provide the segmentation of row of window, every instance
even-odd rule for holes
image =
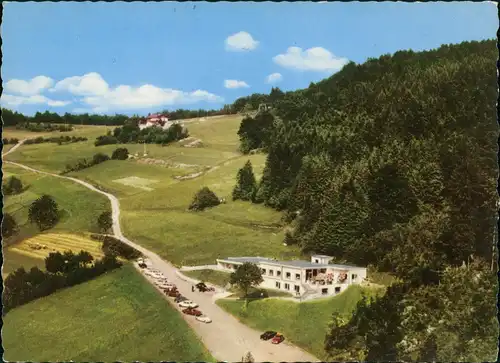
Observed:
[[[274,276],[274,270],[270,269],[269,268],[268,275],[269,276]],[[291,273],[287,271],[285,276],[287,279],[291,279]],[[295,278],[296,280],[300,280],[301,277],[300,274],[295,274]],[[279,277],[281,276],[281,271],[279,270],[276,271],[276,276]],[[262,270],[262,274],[265,275],[266,275],[267,270],[263,268]]]
[[[298,285],[294,285],[294,289],[296,292],[300,292],[300,286]],[[284,285],[284,289],[286,290],[290,290],[290,284],[286,283]],[[281,289],[281,283],[277,281],[276,283],[276,287],[277,289]]]

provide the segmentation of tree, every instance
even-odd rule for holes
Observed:
[[[189,207],[189,210],[200,211],[204,210],[204,209],[216,206],[220,204],[220,200],[215,193],[211,191],[208,187],[204,187],[197,192],[192,202]]]
[[[237,176],[237,182],[232,194],[233,200],[238,200],[253,201],[257,190],[257,183],[253,171],[252,165],[249,159],[245,164],[244,167],[239,170]]]
[[[126,160],[128,157],[128,153],[129,155],[128,149],[124,148],[118,148],[113,151],[112,156],[111,158],[114,160]]]
[[[58,206],[53,197],[47,195],[43,195],[36,200],[30,205],[28,215],[30,223],[36,223],[40,231],[43,231],[51,228],[55,226],[59,220],[59,213]]]
[[[3,191],[4,195],[9,195],[18,194],[22,192],[23,186],[22,181],[16,177],[15,176],[11,176],[3,186]]]
[[[18,233],[19,229],[18,225],[16,221],[12,215],[8,213],[4,213],[1,227],[2,237],[4,238],[8,238]]]
[[[99,215],[97,222],[99,227],[100,231],[104,233],[110,230],[112,227],[113,222],[112,221],[112,215],[111,211],[105,211]]]
[[[251,104],[250,103],[246,103],[242,110],[243,115],[244,114],[247,115],[251,112],[252,112],[253,109]]]
[[[245,356],[243,356],[241,362],[246,363],[254,363],[255,361],[252,354],[250,353],[252,352],[247,352]]]
[[[230,284],[238,286],[243,292],[245,297],[247,297],[249,288],[253,286],[256,286],[263,282],[262,273],[260,269],[257,265],[252,263],[246,262],[241,265],[237,268],[235,272],[231,273],[230,278]]]
[[[108,155],[102,153],[98,153],[94,155],[92,160],[92,164],[95,165],[99,164],[110,159]]]
[[[65,272],[66,261],[63,255],[59,252],[51,252],[45,259],[45,267],[48,272],[55,273],[61,273]]]

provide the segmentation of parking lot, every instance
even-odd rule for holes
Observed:
[[[253,330],[236,319],[214,303],[213,296],[216,292],[206,292],[192,291],[193,284],[181,279],[176,273],[176,268],[158,257],[154,256],[145,260],[147,268],[140,268],[136,263],[136,266],[143,274],[183,316],[187,322],[204,343],[214,357],[221,361],[238,362],[249,351],[256,361],[267,362],[297,361],[308,362],[320,361],[315,357],[286,341],[279,344],[273,344],[269,341],[261,340],[260,336],[263,332]],[[200,312],[211,319],[210,324],[196,320],[195,316],[182,313],[183,308],[174,301],[174,297],[168,297],[163,288],[154,283],[162,278],[166,278],[164,286],[168,283],[175,285],[181,295],[195,303]],[[158,273],[147,276],[145,272],[152,269]]]

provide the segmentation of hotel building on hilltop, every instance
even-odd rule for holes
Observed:
[[[367,276],[367,269],[362,267],[334,264],[329,263],[332,257],[324,255],[311,255],[311,261],[296,260],[284,261],[278,261],[274,259],[262,257],[230,257],[223,259],[217,259],[217,268],[222,271],[231,272],[237,269],[238,266],[246,262],[254,263],[261,269],[263,281],[259,286],[263,288],[287,291],[294,295],[303,299],[312,299],[325,296],[330,296],[335,295],[343,291],[351,284],[359,284],[365,280]]]

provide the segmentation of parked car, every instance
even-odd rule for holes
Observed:
[[[180,302],[188,300],[187,298],[181,295],[180,295],[176,297],[175,300],[176,303],[180,303]]]
[[[172,297],[176,297],[181,295],[180,294],[177,289],[173,288],[172,290],[171,288],[168,294],[168,296]]]
[[[187,309],[183,309],[182,312],[188,315],[199,316],[203,315],[202,314],[202,312],[196,309],[192,308],[185,308]]]
[[[273,343],[271,344],[279,344],[285,340],[284,336],[278,333],[279,334],[276,334],[273,338],[271,342]]]
[[[273,331],[267,331],[262,334],[261,333],[260,339],[262,340],[266,340],[266,341],[276,336],[277,332]]]
[[[208,289],[207,285],[203,282],[200,282],[196,284],[196,289],[197,287],[198,291],[203,292],[207,291]]]
[[[213,321],[207,316],[204,316],[203,315],[199,316],[196,316],[196,320],[201,321],[199,322],[210,323]]]
[[[189,300],[185,300],[178,303],[180,307],[189,308],[194,308],[199,307],[197,306],[199,305],[194,302]]]

